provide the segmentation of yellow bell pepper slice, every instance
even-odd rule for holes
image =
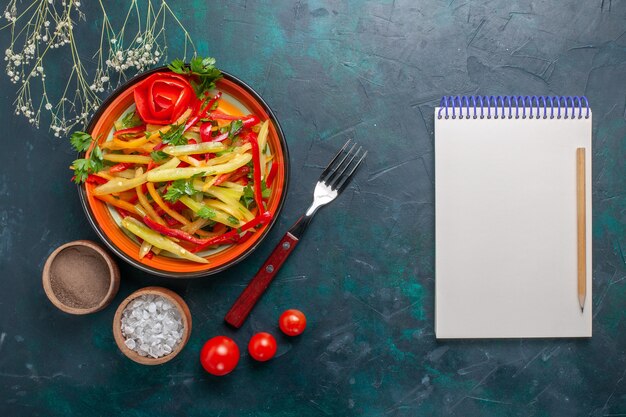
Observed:
[[[157,248],[164,250],[188,260],[205,264],[209,262],[206,259],[198,256],[190,252],[181,246],[169,239],[163,236],[157,232],[149,228],[144,224],[130,216],[123,219],[122,226],[130,232]]]

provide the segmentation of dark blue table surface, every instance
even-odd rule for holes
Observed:
[[[626,416],[626,232],[626,142],[626,1],[562,1],[258,1],[205,2],[197,1],[172,4],[196,42],[200,53],[216,57],[221,68],[242,78],[259,91],[278,115],[290,146],[292,169],[288,198],[280,219],[264,243],[246,261],[217,276],[193,280],[165,280],[142,273],[121,262],[122,284],[114,303],[104,311],[85,317],[69,316],[55,309],[46,299],[39,279],[43,264],[51,250],[72,239],[98,239],[85,219],[67,169],[74,157],[67,142],[12,116],[15,87],[1,76],[2,147],[0,161],[0,416],[172,416],[360,416]],[[442,94],[494,94],[587,95],[593,109],[593,338],[586,340],[499,340],[437,342],[433,336],[434,242],[433,109]],[[221,322],[224,314],[278,240],[309,203],[314,182],[331,154],[348,138],[356,139],[371,151],[365,165],[344,195],[318,214],[307,235],[241,331],[230,330]],[[116,305],[132,291],[146,285],[163,285],[180,293],[191,307],[194,329],[188,345],[176,359],[159,367],[145,367],[127,360],[116,348],[110,327]],[[197,356],[205,340],[221,333],[235,338],[244,353],[238,368],[228,377],[215,378],[202,371]],[[277,358],[266,364],[253,363],[244,349],[252,333],[265,330],[276,333],[280,344]],[[293,306],[308,313],[309,329],[298,339],[279,337],[275,323],[280,312]],[[86,59],[100,36],[95,20],[100,13],[96,2],[83,6],[88,17],[80,36]],[[181,39],[173,37],[169,54],[173,59]],[[0,32],[1,51],[8,46],[7,32]],[[70,61],[58,57],[58,67],[69,69]]]

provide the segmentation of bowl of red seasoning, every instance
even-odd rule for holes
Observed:
[[[288,148],[278,121],[266,102],[250,87],[238,78],[216,69],[212,60],[196,58],[189,65],[180,61],[139,75],[117,89],[100,107],[85,132],[72,134],[71,143],[80,153],[73,166],[81,202],[91,225],[106,245],[116,254],[137,268],[156,275],[177,278],[200,277],[220,272],[247,257],[260,243],[274,224],[282,208],[287,191],[289,172]]]

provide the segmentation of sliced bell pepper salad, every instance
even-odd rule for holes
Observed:
[[[197,91],[200,84],[197,74],[159,72],[149,76],[134,88],[135,120],[132,124],[122,123],[121,119],[115,122],[117,129],[110,139],[98,144],[97,153],[73,165],[78,180],[87,182],[86,192],[116,209],[122,219],[121,227],[137,238],[139,258],[146,261],[155,256],[173,256],[200,263],[207,263],[206,259],[196,254],[210,248],[242,243],[258,232],[259,227],[270,222],[274,215],[267,210],[263,195],[264,187],[271,188],[279,167],[272,155],[272,146],[266,146],[268,123],[254,114],[242,115],[215,90]],[[81,132],[80,140],[90,136]]]

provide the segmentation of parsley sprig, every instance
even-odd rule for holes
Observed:
[[[242,204],[247,208],[255,207],[256,205],[254,195],[254,188],[250,185],[246,185],[243,190],[243,194],[240,200],[241,200]],[[271,189],[267,188],[265,180],[261,180],[262,198],[268,198],[271,194]]]
[[[118,130],[125,129],[126,129],[142,125],[143,123],[136,111],[132,111],[130,112],[129,112],[121,119],[120,124],[120,129]]]
[[[197,193],[193,185],[193,178],[188,180],[182,179],[173,181],[173,182],[169,187],[165,195],[164,194],[164,199],[170,202],[174,202],[178,201],[181,197],[185,195],[192,196]]]
[[[159,164],[163,162],[171,156],[162,151],[151,151],[150,155],[152,159],[155,163]]]
[[[185,122],[177,125],[171,125],[171,128],[166,132],[161,135],[161,139],[164,144],[173,145],[173,146],[184,145],[188,143],[187,137],[184,137],[184,132]]]
[[[209,207],[204,206],[199,210],[195,213],[200,217],[206,219],[211,219],[216,217],[216,213],[214,209]]]
[[[215,82],[222,77],[221,71],[215,67],[216,59],[209,57],[193,57],[188,65],[183,60],[177,59],[171,62],[168,66],[169,69],[174,72],[180,74],[192,76],[191,83],[198,97],[201,99],[206,91],[215,88]]]
[[[103,161],[103,156],[101,148],[96,143],[91,152],[89,158],[80,158],[73,161],[72,168],[74,171],[74,182],[78,184],[82,183],[87,179],[89,174],[93,174],[102,170],[104,166]],[[72,134],[70,138],[70,142],[73,148],[78,152],[85,152],[89,149],[91,142],[96,140],[91,135],[85,132],[77,131]]]

